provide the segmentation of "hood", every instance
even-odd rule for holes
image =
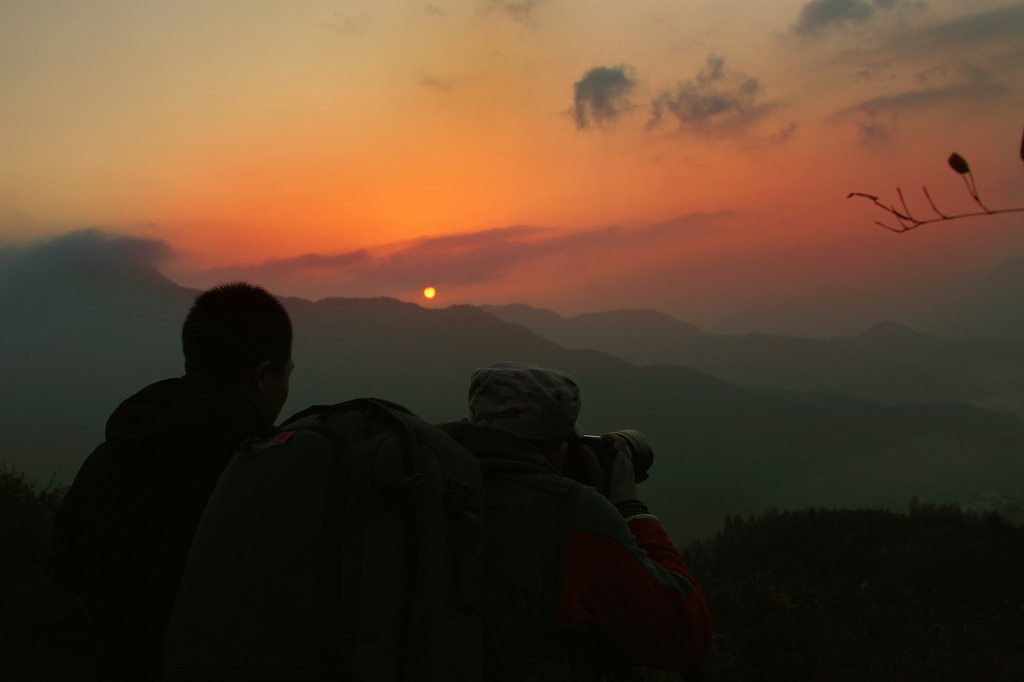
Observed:
[[[505,473],[535,473],[539,471],[557,475],[557,471],[547,458],[528,441],[508,431],[470,422],[454,422],[440,425],[441,429],[475,455],[484,473],[500,470]]]

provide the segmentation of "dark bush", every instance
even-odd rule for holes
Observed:
[[[86,676],[86,628],[83,608],[79,599],[61,589],[53,580],[50,556],[53,521],[64,493],[64,489],[40,488],[27,480],[22,472],[0,464],[0,679],[32,682],[84,680]]]
[[[976,514],[951,506],[918,505],[915,500],[908,515],[876,510],[836,510],[768,511],[752,518],[730,517],[713,540],[691,543],[683,553],[705,591],[715,623],[716,645],[705,680],[902,680],[1024,680],[1024,530],[995,513]]]

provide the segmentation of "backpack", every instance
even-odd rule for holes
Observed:
[[[482,565],[483,503],[480,468],[472,453],[398,404],[372,399],[360,399],[329,406],[314,406],[242,446],[221,476],[199,523],[165,640],[164,655],[165,681],[361,680],[386,682],[418,679],[472,682],[481,678],[480,570]]]

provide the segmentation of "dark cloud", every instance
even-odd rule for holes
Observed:
[[[431,4],[427,4],[424,9],[425,14],[429,16],[440,17],[446,16],[447,14],[446,10],[436,5]]]
[[[680,127],[699,129],[727,123],[740,123],[756,115],[755,101],[760,92],[758,80],[743,73],[726,69],[724,57],[711,54],[695,78],[678,83],[674,89],[663,92],[653,99],[651,105],[651,115],[648,125],[649,129],[660,126],[667,115],[673,117]]]
[[[904,0],[812,0],[801,8],[797,23],[792,29],[797,33],[803,35],[815,35],[829,29],[851,23],[862,23],[874,16],[877,10],[891,10],[904,3]]]
[[[798,33],[805,35],[814,34],[830,26],[843,24],[849,22],[862,22],[874,15],[874,8],[870,3],[863,0],[812,0],[801,9],[798,21],[794,29]]]
[[[482,8],[484,12],[491,12],[496,11],[505,14],[517,22],[527,27],[536,28],[539,24],[536,14],[537,7],[545,0],[482,0]]]
[[[600,126],[611,124],[623,113],[633,108],[629,96],[637,84],[632,66],[624,64],[611,67],[595,67],[586,72],[580,81],[574,83],[574,102],[572,113],[577,129],[587,128],[592,120]]]
[[[175,252],[163,241],[141,237],[113,235],[100,229],[91,228],[74,231],[45,241],[29,244],[0,247],[0,277],[4,282],[18,277],[74,270],[78,271],[113,272],[129,270],[152,269],[163,263]]]

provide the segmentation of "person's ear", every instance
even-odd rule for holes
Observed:
[[[239,388],[248,396],[255,398],[262,394],[266,383],[268,373],[272,371],[272,365],[270,361],[263,361],[245,372],[242,377]]]
[[[256,376],[258,389],[262,393],[266,384],[268,372],[269,373],[273,371],[273,367],[271,361],[263,361],[256,367]]]

